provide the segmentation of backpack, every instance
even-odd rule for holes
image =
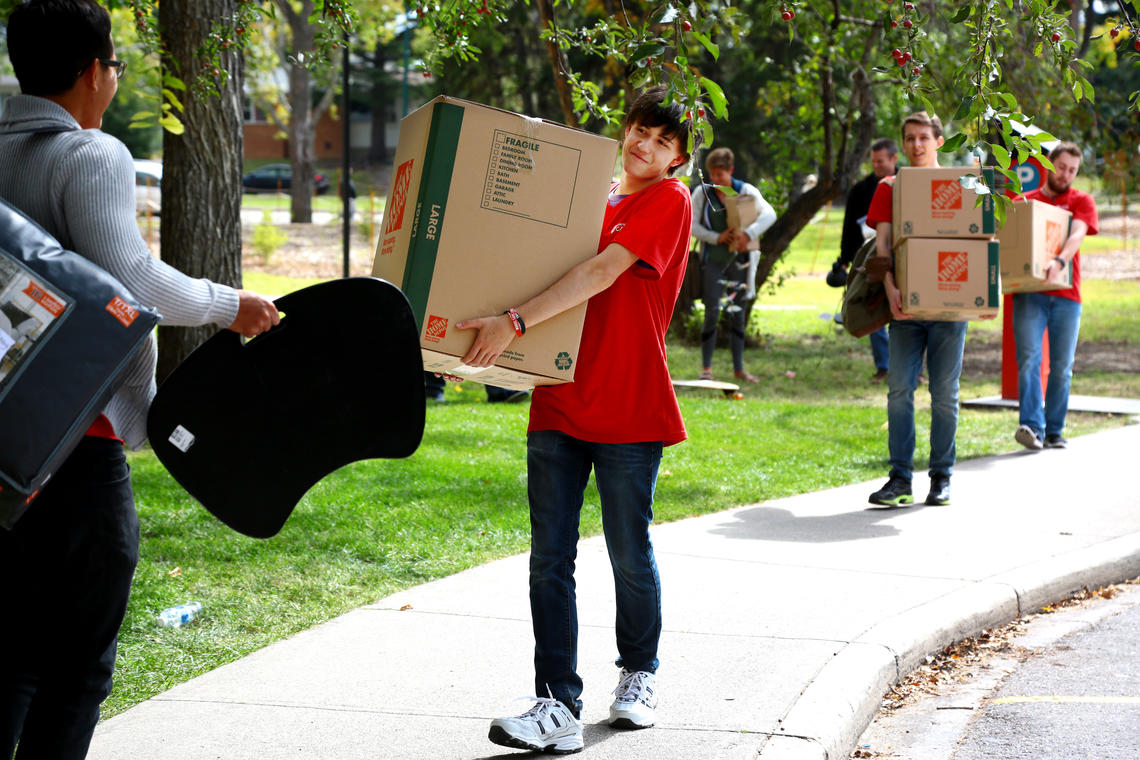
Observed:
[[[867,262],[877,255],[876,240],[874,236],[862,245],[853,258],[844,293],[841,310],[844,328],[855,337],[862,337],[880,329],[891,320],[891,312],[882,281],[883,274],[876,272],[877,280],[872,282],[875,276],[869,276]],[[872,266],[875,271],[882,266]]]

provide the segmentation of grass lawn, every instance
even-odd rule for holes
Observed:
[[[178,683],[394,591],[528,549],[525,460],[526,404],[488,405],[480,384],[449,385],[446,404],[429,406],[423,445],[410,459],[358,462],[327,477],[305,497],[279,536],[268,540],[247,539],[220,525],[178,487],[148,450],[129,454],[142,530],[141,558],[120,642],[115,689],[103,712],[109,717]],[[827,223],[807,227],[788,254],[788,264],[801,274],[758,302],[765,344],[746,353],[747,365],[763,382],[747,389],[744,401],[729,401],[717,394],[684,390],[678,395],[691,439],[666,451],[658,487],[657,519],[667,521],[828,487],[883,478],[887,469],[885,388],[866,382],[872,371],[868,344],[837,332],[830,319],[840,296],[821,279],[837,252],[841,211],[832,209]],[[1140,351],[1140,281],[1087,282],[1082,340],[1119,341],[1121,350]],[[957,438],[959,458],[968,459],[1014,449],[1015,411],[963,409]],[[1140,397],[1140,374],[1097,372],[1074,377],[1073,392]],[[202,619],[182,629],[160,629],[154,618],[162,608],[192,600],[203,603]],[[696,376],[700,349],[672,342],[669,362],[676,377]],[[1124,424],[1124,419],[1072,413],[1066,433],[1075,436]],[[285,293],[313,282],[249,273],[245,285],[261,292]],[[962,398],[997,394],[999,377],[963,378]],[[583,536],[601,531],[597,495],[590,487],[582,517]],[[929,397],[921,389],[916,396],[918,440],[924,442],[929,424]],[[971,344],[997,338],[1000,324],[971,324]],[[713,363],[719,376],[731,375],[729,350],[720,348]],[[919,443],[917,469],[924,470],[925,445]]]

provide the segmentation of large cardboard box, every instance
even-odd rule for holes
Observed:
[[[998,281],[999,261],[999,245],[997,241],[941,238],[908,238],[895,252],[895,281],[902,294],[903,311],[918,318],[930,320],[963,321],[998,315],[1000,304]]]
[[[1067,266],[1062,270],[1060,283],[1047,283],[1045,269],[1049,262],[1058,255],[1069,235],[1072,216],[1070,211],[1036,200],[1013,203],[997,236],[1001,246],[1001,279],[1003,292],[1008,293],[1058,290],[1072,287],[1072,266]]]
[[[531,327],[504,352],[494,368],[480,369],[462,366],[459,360],[474,341],[474,332],[454,329],[456,321],[504,312],[541,292],[574,266],[596,254],[617,152],[616,141],[557,124],[449,97],[437,97],[402,120],[393,175],[372,274],[399,285],[409,299],[419,327],[426,370],[460,375],[477,381],[517,389],[573,380],[586,304]]]
[[[978,194],[971,189],[964,188],[960,181],[963,176],[983,174],[988,187],[993,188],[993,168],[979,169],[967,167],[929,168],[904,167],[898,170],[893,185],[893,240],[895,247],[910,237],[926,238],[943,237],[989,239],[996,233],[992,194],[982,195],[982,205],[977,205]]]

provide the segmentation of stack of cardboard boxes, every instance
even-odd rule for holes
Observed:
[[[403,119],[394,164],[394,172],[372,273],[400,287],[408,298],[419,327],[425,370],[462,376],[484,383],[517,390],[573,380],[586,305],[580,305],[526,330],[490,369],[464,366],[460,360],[474,340],[474,331],[454,329],[457,321],[501,313],[519,305],[548,287],[574,266],[596,254],[617,152],[617,142],[572,128],[448,97],[438,97]]]
[[[901,293],[903,311],[920,319],[954,321],[974,320],[997,315],[1000,305],[998,284],[999,244],[994,238],[995,226],[992,195],[985,195],[981,204],[976,203],[977,193],[962,186],[961,178],[969,174],[977,175],[980,170],[963,167],[937,168],[908,168],[898,170],[893,187],[893,206],[894,276]],[[993,187],[992,169],[981,169],[988,187]]]

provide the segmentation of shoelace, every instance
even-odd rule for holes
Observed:
[[[548,697],[544,698],[535,696],[526,696],[518,697],[515,701],[523,700],[536,702],[528,711],[517,717],[522,718],[530,716],[537,718],[541,718],[554,709],[555,705],[561,704],[558,700],[554,699],[548,687]]]
[[[619,681],[617,686],[612,693],[616,696],[618,701],[631,702],[638,701],[641,697],[642,693],[645,689],[645,673],[640,671],[629,673]]]

